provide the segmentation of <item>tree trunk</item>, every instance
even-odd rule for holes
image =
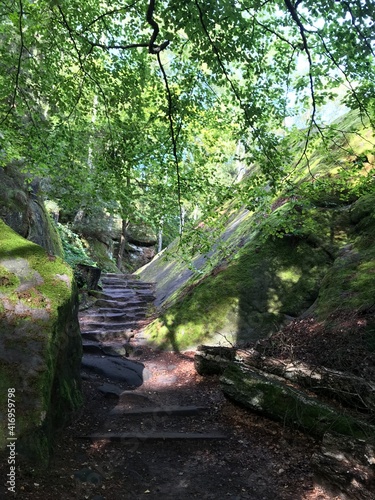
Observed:
[[[122,259],[124,254],[126,242],[126,234],[129,223],[128,219],[124,220],[123,218],[122,223],[122,229],[121,234],[120,243],[118,251],[117,260],[116,264],[119,270],[121,270],[122,263]]]
[[[194,363],[196,371],[201,375],[207,375],[222,374],[229,363],[229,362],[234,361],[236,353],[235,349],[226,347],[200,345],[194,357]]]
[[[159,229],[158,234],[158,246],[157,251],[159,254],[162,250],[163,238],[163,232],[164,218],[162,217],[160,221]]]
[[[248,408],[270,418],[282,422],[290,427],[299,428],[316,437],[320,438],[328,431],[363,439],[369,436],[375,437],[375,428],[367,423],[359,420],[330,405],[321,403],[318,399],[313,397],[291,385],[281,378],[274,375],[270,375],[253,368],[248,368],[232,362],[225,371],[221,379],[222,390],[227,397]]]
[[[362,410],[375,412],[375,385],[371,382],[350,373],[341,372],[323,367],[311,367],[305,363],[258,356],[254,356],[247,359],[247,363],[263,371],[277,375],[297,383],[302,386],[318,394],[323,394],[335,399],[349,406]]]

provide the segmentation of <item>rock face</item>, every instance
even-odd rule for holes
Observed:
[[[90,216],[83,214],[80,218],[76,217],[73,223],[73,228],[76,233],[83,237],[88,247],[88,252],[90,256],[104,272],[119,272],[116,263],[119,248],[122,229],[122,222],[120,218],[112,215],[107,214],[100,210],[94,211]],[[126,272],[130,272],[135,270],[151,261],[155,255],[156,237],[148,226],[139,224],[129,224],[126,234],[126,243],[123,256],[121,263],[121,271]]]
[[[23,237],[45,248],[49,254],[62,256],[63,252],[61,242],[56,229],[51,222],[51,220],[46,211],[42,200],[38,195],[38,182],[35,181],[30,184],[30,190],[27,189],[26,180],[25,176],[18,171],[16,166],[10,165],[4,168],[0,168],[0,218],[15,231]]]
[[[334,312],[341,311],[347,315],[355,311],[365,312],[373,310],[374,275],[372,271],[375,255],[373,232],[375,228],[372,208],[375,201],[374,195],[366,195],[350,205],[328,208],[313,207],[303,212],[300,228],[289,230],[280,225],[280,221],[287,220],[284,213],[294,208],[286,203],[268,216],[267,224],[278,228],[277,235],[264,236],[258,228],[254,214],[244,211],[229,219],[227,224],[209,255],[197,255],[191,267],[173,254],[177,250],[173,245],[137,273],[141,279],[156,282],[156,304],[162,311],[159,318],[148,329],[150,338],[159,345],[177,346],[181,349],[194,347],[204,342],[213,345],[243,345],[258,341],[274,333],[294,319],[310,313],[316,314],[317,318],[324,321]],[[370,343],[374,344],[374,322],[369,319],[367,329]],[[223,246],[226,252],[225,258],[222,252]]]
[[[54,429],[68,421],[73,411],[79,407],[82,401],[80,389],[80,364],[82,353],[81,339],[77,316],[78,310],[77,295],[71,269],[58,257],[48,255],[44,249],[18,235],[0,219],[0,407],[6,408],[9,388],[15,395],[16,416],[15,433],[17,440],[17,452],[40,462],[47,462]],[[3,412],[0,417],[0,450],[5,449],[9,435],[6,416]]]

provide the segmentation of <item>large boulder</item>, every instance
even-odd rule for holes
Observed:
[[[67,422],[82,403],[80,384],[80,364],[82,353],[81,339],[77,315],[78,305],[77,293],[71,269],[60,258],[48,254],[44,249],[20,236],[0,219],[0,408],[7,408],[8,390],[15,396],[15,436],[17,440],[17,451],[27,457],[40,462],[47,462],[53,434],[57,427]],[[5,449],[11,436],[8,426],[7,414],[0,413],[0,450]]]

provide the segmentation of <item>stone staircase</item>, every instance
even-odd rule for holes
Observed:
[[[195,404],[179,404],[179,392],[174,385],[176,378],[173,373],[173,366],[163,366],[154,361],[149,363],[142,360],[142,346],[147,349],[147,340],[143,336],[142,330],[149,320],[148,317],[153,310],[154,284],[141,282],[130,275],[104,274],[101,279],[103,287],[102,291],[95,291],[96,302],[88,309],[80,314],[80,320],[83,348],[82,370],[105,379],[105,383],[98,388],[103,394],[118,397],[117,405],[107,414],[102,426],[105,430],[81,437],[94,440],[144,442],[152,441],[203,440],[224,439],[224,435],[210,426],[208,431],[202,429],[202,414],[209,412],[211,408]],[[160,384],[160,373],[164,373],[162,377],[162,392],[155,391],[151,379]],[[147,430],[142,426],[145,421],[149,423]],[[154,397],[149,397],[152,392]]]
[[[80,320],[83,348],[84,354],[119,355],[126,356],[130,347],[134,348],[137,344],[141,344],[141,335],[135,336],[138,331],[145,325],[147,317],[151,311],[154,300],[154,284],[141,282],[131,275],[109,274],[102,274],[102,291],[95,291],[90,293],[97,298],[93,306],[80,314]]]

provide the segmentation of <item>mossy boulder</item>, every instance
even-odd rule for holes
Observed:
[[[69,421],[74,411],[78,409],[82,402],[80,386],[80,365],[82,349],[78,318],[78,301],[76,288],[71,269],[58,257],[51,256],[41,247],[21,237],[0,219],[0,406],[6,409],[8,389],[15,389],[16,417],[15,431],[17,439],[17,452],[41,463],[47,463],[53,436],[58,427]],[[5,448],[9,434],[5,413],[0,415],[0,450]]]
[[[150,246],[155,246],[157,242],[157,237],[154,230],[149,226],[145,224],[129,224],[127,231],[127,238],[130,243],[139,246],[149,247]]]

